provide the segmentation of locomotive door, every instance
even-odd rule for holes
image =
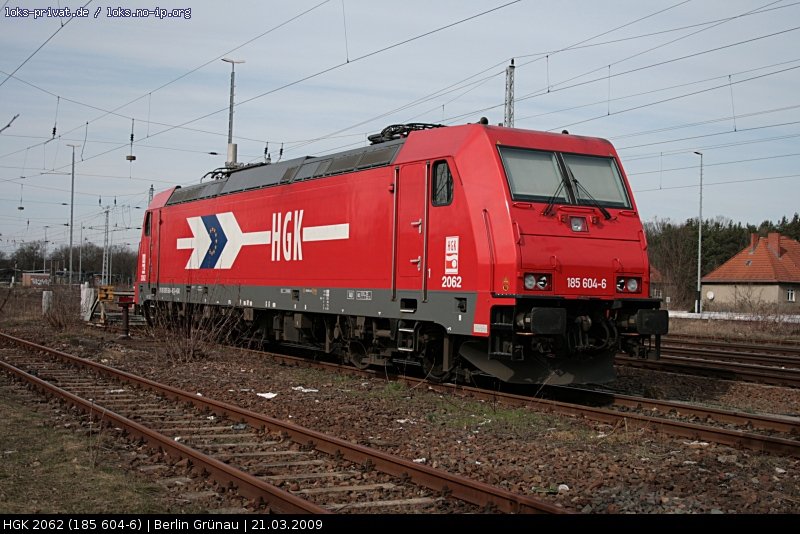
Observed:
[[[151,238],[152,217],[153,213],[150,211],[146,211],[142,229],[142,237],[139,245],[137,270],[138,272],[138,282],[136,287],[140,287],[139,284],[147,282],[150,278],[150,262],[152,261]]]
[[[428,203],[427,198],[428,164],[419,163],[404,166],[395,173],[394,238],[395,245],[394,252],[393,297],[396,297],[396,290],[420,291],[421,301],[425,301],[427,296],[427,234]]]
[[[147,254],[146,262],[147,276],[147,280],[150,285],[156,285],[159,280],[159,264],[160,250],[161,210],[157,209],[149,212],[146,222],[145,235],[148,242],[148,246],[145,250]]]

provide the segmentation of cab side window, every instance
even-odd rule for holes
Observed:
[[[453,179],[452,174],[446,161],[436,161],[433,166],[432,188],[431,201],[433,206],[445,206],[451,204],[453,199]]]
[[[145,218],[144,229],[144,235],[146,236],[150,236],[151,232],[151,212],[147,211]]]

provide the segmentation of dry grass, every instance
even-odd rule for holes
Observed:
[[[671,318],[669,330],[671,334],[692,335],[690,336],[719,338],[731,341],[780,343],[781,342],[800,342],[800,324],[780,322],[776,319],[767,318],[757,321],[734,321],[712,320],[682,319]]]
[[[80,310],[80,293],[78,288],[60,287],[56,287],[52,289],[52,303],[49,309],[43,314],[46,321],[54,330],[63,331],[71,327],[74,327],[81,323]]]
[[[118,468],[119,457],[103,446],[104,436],[91,432],[88,437],[77,434],[63,423],[55,424],[52,414],[30,410],[31,399],[28,394],[8,385],[8,379],[4,375],[0,379],[0,410],[3,414],[0,424],[3,460],[0,464],[0,513],[163,513],[169,511],[164,505],[162,488],[132,475]],[[93,440],[91,446],[87,447],[87,439]]]
[[[32,320],[41,320],[42,294],[42,290],[34,288],[17,288],[2,288],[2,299],[3,304],[0,308],[0,322],[4,325],[12,326],[26,323]]]

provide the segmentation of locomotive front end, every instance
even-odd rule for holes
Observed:
[[[547,144],[538,139],[534,149],[524,146],[524,138],[515,139],[517,146],[497,145],[508,188],[508,206],[517,260],[515,276],[503,279],[494,296],[503,297],[491,310],[488,356],[479,367],[509,382],[564,384],[571,383],[603,383],[615,379],[613,364],[615,353],[624,352],[640,357],[657,357],[660,351],[660,336],[668,332],[668,312],[659,309],[661,301],[649,297],[650,280],[646,238],[629,188],[613,148],[605,140],[568,136],[550,136]],[[477,352],[468,347],[461,353],[477,365]]]

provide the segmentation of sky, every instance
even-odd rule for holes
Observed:
[[[49,250],[69,244],[71,212],[73,243],[104,244],[107,212],[110,244],[136,248],[149,192],[198,183],[207,172],[226,164],[231,75],[235,71],[233,137],[242,163],[313,155],[367,145],[367,137],[393,123],[422,122],[457,125],[488,118],[491,124],[503,123],[507,65],[514,59],[514,127],[601,137],[611,141],[619,153],[643,221],[668,220],[679,223],[699,216],[702,178],[702,216],[747,224],[791,218],[800,206],[800,2],[759,0],[559,0],[403,0],[190,1],[105,3],[92,0],[0,0],[0,252],[10,254],[23,243],[46,240]]]

